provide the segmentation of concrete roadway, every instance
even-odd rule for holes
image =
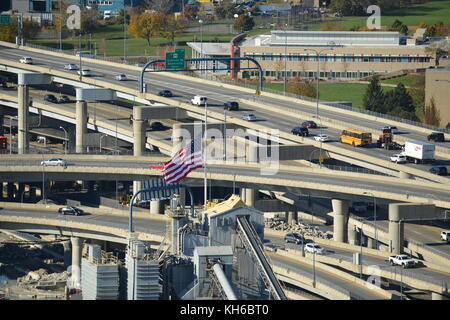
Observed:
[[[100,224],[106,226],[128,229],[128,218],[106,215],[94,215],[74,216],[62,215],[56,212],[40,211],[12,210],[8,209],[6,210],[0,210],[0,214],[28,217],[32,215],[35,217],[55,219],[63,221],[71,220],[88,223]],[[316,276],[321,279],[324,279],[335,285],[351,292],[353,296],[369,300],[381,299],[380,297],[372,292],[368,289],[353,285],[342,279],[336,278],[329,274],[318,270],[316,270]],[[162,221],[156,220],[134,218],[134,227],[137,232],[141,232],[152,233],[164,236],[166,228],[166,224]],[[302,264],[298,261],[291,261],[287,259],[270,257],[274,263],[287,266],[292,270],[310,274],[312,277],[313,272],[310,266]]]
[[[222,109],[223,102],[228,100],[247,99],[252,100],[256,97],[252,94],[215,86],[203,83],[191,82],[165,76],[160,73],[146,73],[145,80],[149,88],[148,92],[155,93],[162,89],[170,89],[175,95],[174,100],[188,102],[191,97],[196,94],[206,95],[209,100],[208,107],[214,109],[218,108]],[[280,113],[267,111],[250,105],[241,104],[241,111],[229,113],[237,116],[245,112],[253,113],[270,127],[290,132],[291,128],[299,125],[301,121],[311,119],[293,120]],[[120,81],[121,85],[136,89],[139,72],[123,68],[115,68],[98,64],[83,63],[83,67],[90,68],[94,75],[102,80],[118,83],[113,77],[119,73],[125,73],[131,81]],[[0,53],[0,57],[17,61],[23,55],[32,57],[36,65],[46,66],[62,70],[64,64],[69,62],[78,63],[74,60],[50,56],[46,59],[40,54],[3,47]],[[346,123],[371,128],[378,131],[385,124],[381,118],[379,122],[362,119],[358,117],[353,118],[339,112],[323,110],[319,113],[325,117]],[[260,96],[258,100],[266,104],[291,108],[310,113],[312,118],[316,111],[315,108],[282,100]],[[356,150],[386,160],[396,152],[375,148],[360,148]],[[331,143],[339,144],[342,148],[355,151],[355,148],[348,145],[340,144],[337,140],[340,130],[324,127],[323,132],[334,138]],[[426,141],[426,134],[419,132],[410,132],[399,127],[402,134],[411,139]],[[408,166],[413,166],[425,170],[429,169],[431,165],[424,165],[404,164]],[[437,165],[450,165],[450,161],[445,159],[438,159]],[[436,143],[447,148],[448,143]],[[311,130],[313,134],[317,134],[321,130]]]

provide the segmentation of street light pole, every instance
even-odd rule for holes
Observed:
[[[66,155],[67,153],[67,144],[68,146],[67,132],[65,128],[61,126],[59,128],[63,130],[65,134],[65,145],[64,149]]]
[[[8,153],[12,154],[12,117],[11,115],[9,119],[10,125],[9,127],[10,131],[10,150],[9,150],[10,152]]]
[[[227,139],[226,128],[227,122],[226,124],[227,118],[226,109],[224,109],[224,140],[223,147],[224,151],[223,158],[225,162],[226,160],[226,153],[227,149],[226,151]]]
[[[203,58],[203,20],[200,19],[199,21],[200,25],[201,41],[201,47],[200,54],[200,58]],[[202,62],[201,65],[201,69],[203,69],[203,66],[204,62]],[[200,72],[203,73],[203,70]]]
[[[80,66],[79,70],[80,74],[79,80],[80,78],[80,82],[82,82],[82,73],[83,71],[82,66],[82,62],[81,45],[81,32],[79,35],[79,50],[78,55],[79,53],[79,60]]]
[[[364,192],[363,194],[371,195],[373,196],[374,206],[374,226],[375,232],[374,230],[375,242],[375,247],[378,251],[378,243],[377,226],[377,211],[376,213],[377,207],[376,202],[376,198],[374,194],[370,192]]]
[[[59,8],[60,12],[59,23],[59,48],[60,46],[59,50],[62,51],[62,15],[61,0],[59,0]]]
[[[99,145],[100,153],[102,152],[102,139],[106,136],[108,135],[104,134],[100,136],[100,141]]]
[[[286,96],[287,90],[287,36],[286,27],[285,29],[285,48],[284,65],[284,93]],[[286,26],[287,28],[287,25]]]

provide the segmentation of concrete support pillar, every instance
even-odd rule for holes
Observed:
[[[360,233],[360,246],[366,246],[367,248],[368,238],[368,237],[363,234],[361,236],[361,230]]]
[[[146,137],[146,128],[147,120],[143,116],[143,108],[133,108],[133,146],[134,156],[142,156],[145,151]]]
[[[143,189],[143,182],[141,181],[133,181],[133,195],[140,190]],[[140,195],[135,199],[139,199],[141,198]]]
[[[87,119],[88,115],[87,102],[81,101],[77,101],[76,104],[76,153],[81,153],[85,152],[85,136],[87,132]]]
[[[8,182],[7,187],[7,193],[8,201],[13,201],[14,199],[14,191],[15,187],[13,183],[12,182]]]
[[[414,178],[413,175],[410,174],[405,172],[400,171],[400,178],[405,179],[412,179]]]
[[[179,197],[180,195],[179,199],[181,207],[182,206],[186,206],[186,205],[190,206],[190,197],[186,203],[186,199],[187,201],[186,196],[186,189],[184,188],[180,188],[180,192]]]
[[[358,245],[358,241],[357,239],[358,233],[355,227],[351,227],[353,228],[348,228],[348,243],[352,245]]]
[[[71,249],[70,245],[71,241],[63,241],[62,243],[64,250],[64,267],[67,268],[70,266],[71,262]]]
[[[18,193],[16,198],[18,199],[16,200],[21,202],[23,198],[24,199],[25,188],[25,184],[24,183],[20,183],[17,185],[19,185],[18,189]]]
[[[293,224],[297,222],[298,220],[298,213],[295,211],[289,211],[287,212],[286,213],[286,220],[288,224]]]
[[[390,250],[392,254],[402,254],[404,247],[403,248],[404,240],[404,223],[400,220],[401,218],[400,207],[394,204],[389,204],[389,232]]]
[[[373,238],[369,237],[367,239],[367,248],[372,249],[374,249],[375,242]]]
[[[343,242],[347,242],[348,217],[349,201],[347,200],[343,200],[333,199],[332,201],[333,213],[334,241]]]
[[[3,182],[0,182],[0,202],[3,201],[4,196],[3,195]]]
[[[255,203],[256,199],[257,201],[258,192],[257,190],[250,188],[245,188],[241,189],[241,197],[245,204],[250,207],[254,207]]]
[[[249,145],[248,148],[248,162],[253,163],[257,163],[258,161],[258,146],[254,145]]]
[[[150,213],[153,214],[164,214],[163,202],[160,200],[150,201]]]
[[[29,144],[28,137],[28,126],[29,110],[28,106],[29,102],[29,88],[25,85],[18,85],[18,154],[24,154],[28,153]]]
[[[71,237],[72,251],[72,260],[71,258],[72,263],[72,267],[77,266],[79,269],[81,265],[81,259],[82,249],[83,239],[81,238],[75,237]]]

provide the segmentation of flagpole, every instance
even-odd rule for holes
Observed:
[[[205,128],[204,129],[204,207],[206,208],[208,198],[207,191],[207,143],[207,102],[205,102],[204,113]]]

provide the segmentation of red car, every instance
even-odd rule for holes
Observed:
[[[317,128],[317,124],[313,121],[305,121],[301,124],[303,127],[310,128]]]

